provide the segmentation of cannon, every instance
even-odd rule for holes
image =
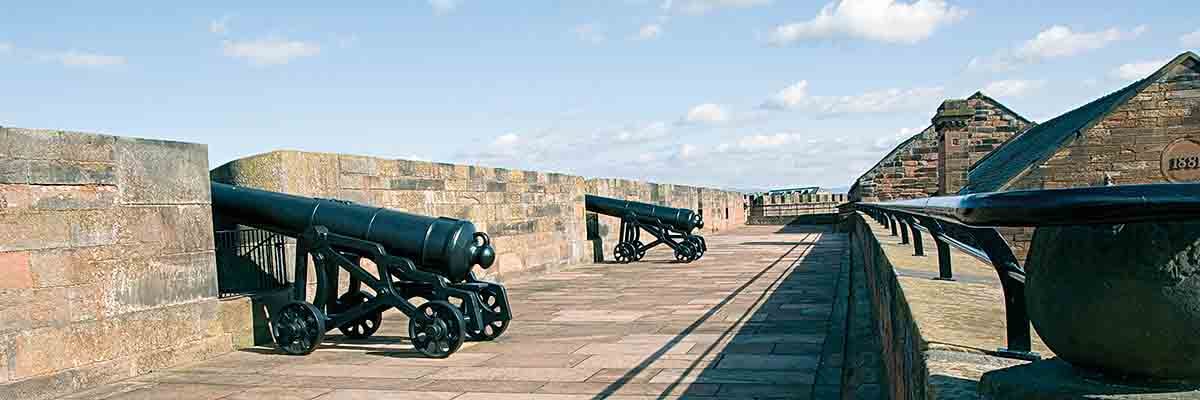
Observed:
[[[703,237],[692,233],[695,228],[703,228],[704,224],[702,216],[690,210],[590,195],[585,195],[585,206],[587,211],[614,217],[621,218],[620,238],[614,249],[614,260],[623,263],[641,260],[649,249],[662,244],[674,250],[676,260],[683,262],[697,261],[707,250],[706,242]],[[646,244],[641,242],[640,235],[643,230],[654,236],[656,240]]]
[[[472,222],[448,218],[435,218],[339,200],[312,198],[223,184],[214,182],[211,186],[213,213],[225,221],[269,231],[296,239],[295,273],[290,301],[271,314],[271,331],[278,348],[289,355],[311,354],[322,341],[326,332],[335,328],[350,338],[368,338],[380,328],[383,311],[393,307],[409,317],[409,337],[415,349],[427,357],[444,358],[458,350],[465,340],[493,340],[505,331],[511,318],[506,289],[500,284],[477,279],[472,270],[476,265],[486,269],[494,263],[495,253],[488,234],[476,231]],[[307,302],[308,262],[310,255],[314,266],[316,286],[314,300]],[[342,269],[348,273],[348,289],[339,295],[339,273]],[[374,274],[362,265],[363,258],[375,265]],[[419,297],[424,303],[413,303]]]

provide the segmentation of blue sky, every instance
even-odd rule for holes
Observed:
[[[847,0],[833,1],[735,0],[576,0],[550,1],[390,0],[338,6],[330,2],[210,2],[188,6],[155,2],[12,2],[0,12],[0,125],[74,130],[208,143],[211,165],[275,149],[339,152],[736,188],[757,188],[804,185],[846,186],[901,139],[924,127],[940,101],[984,91],[1027,118],[1043,121],[1144,76],[1179,53],[1200,48],[1200,3],[1172,1],[1067,1]]]

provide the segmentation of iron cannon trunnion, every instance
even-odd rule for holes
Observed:
[[[690,262],[700,259],[707,250],[706,242],[703,237],[692,233],[696,228],[703,228],[704,224],[702,216],[688,209],[673,208],[638,202],[591,195],[585,195],[585,206],[587,211],[614,217],[621,219],[620,238],[614,249],[614,258],[617,262],[626,263],[641,260],[649,249],[661,244],[672,248],[678,262]],[[640,239],[641,231],[646,231],[657,239],[649,243],[643,243]]]
[[[212,182],[212,202],[214,213],[235,223],[270,231],[297,239],[291,302],[272,314],[272,334],[281,350],[290,354],[305,355],[316,349],[326,331],[337,328],[349,338],[367,338],[378,330],[383,311],[393,307],[408,316],[410,338],[418,351],[430,357],[443,358],[455,352],[465,340],[490,340],[502,335],[512,317],[505,288],[500,284],[477,279],[472,270],[475,265],[487,269],[495,262],[495,251],[487,234],[477,231],[471,222],[448,218],[436,218],[338,200],[310,198]],[[306,302],[310,256],[314,265],[316,289],[311,303]],[[339,274],[343,269],[348,273],[349,281],[345,292],[339,292]],[[369,271],[361,262],[364,258],[373,262],[376,271]]]

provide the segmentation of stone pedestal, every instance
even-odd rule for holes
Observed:
[[[981,398],[995,400],[1126,399],[1155,400],[1200,399],[1200,384],[1188,384],[1136,381],[1124,381],[1077,369],[1059,359],[1055,358],[987,372],[980,379],[978,391]]]

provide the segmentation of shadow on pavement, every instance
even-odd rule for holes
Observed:
[[[596,400],[608,398],[681,343],[706,322],[727,320],[736,316],[736,322],[720,333],[712,344],[707,344],[700,356],[668,384],[660,393],[658,399],[713,395],[731,398],[744,398],[785,395],[806,397],[813,393],[818,368],[822,360],[824,338],[828,330],[845,243],[826,226],[802,227],[786,227],[787,233],[808,234],[802,240],[758,243],[752,242],[741,245],[789,245],[788,250],[759,271],[651,355],[592,398]],[[714,385],[693,385],[720,382],[720,393],[714,393]],[[813,242],[811,235],[817,233],[824,233]]]

